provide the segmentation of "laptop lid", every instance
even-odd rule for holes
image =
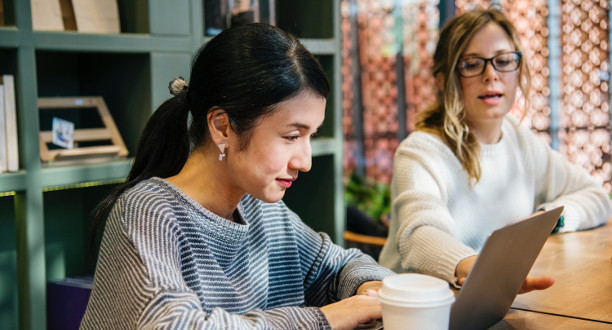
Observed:
[[[450,329],[484,329],[491,326],[500,320],[506,315],[544,244],[558,221],[564,207],[559,207],[501,228],[491,233],[484,245],[456,298],[455,302],[451,308],[450,323]]]

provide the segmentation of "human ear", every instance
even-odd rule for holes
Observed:
[[[440,72],[439,72],[435,74],[435,77],[436,83],[438,87],[441,92],[444,92],[445,79],[443,74]]]
[[[210,110],[207,115],[207,122],[211,138],[213,142],[217,145],[223,143],[227,143],[229,135],[231,129],[228,114],[222,108],[215,107]]]

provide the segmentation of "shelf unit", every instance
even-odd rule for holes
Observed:
[[[32,30],[30,1],[4,0],[6,26],[0,27],[0,72],[15,75],[19,141],[20,169],[17,173],[0,173],[0,329],[46,329],[46,282],[91,273],[95,268],[95,257],[89,253],[89,212],[114,186],[125,178],[131,165],[130,157],[102,163],[65,166],[42,165],[40,159],[38,133],[40,128],[46,125],[37,107],[37,98],[45,96],[103,96],[129,150],[133,154],[139,134],[151,112],[169,96],[167,84],[174,76],[188,77],[192,54],[211,37],[204,34],[203,0],[118,0],[122,33],[115,35],[82,34],[74,32],[45,32]],[[325,122],[313,144],[313,169],[302,176],[286,194],[285,200],[313,229],[327,232],[336,242],[343,244],[342,235],[345,225],[342,174],[342,142],[340,80],[339,0],[312,0],[306,1],[276,0],[277,26],[296,34],[320,60],[330,79],[332,92],[328,100]]]

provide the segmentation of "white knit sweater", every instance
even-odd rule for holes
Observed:
[[[415,271],[440,277],[450,282],[455,282],[454,276],[456,265],[461,259],[478,253],[490,233],[494,230],[527,217],[536,210],[564,206],[565,225],[560,231],[572,231],[591,228],[605,223],[611,212],[610,199],[599,181],[594,178],[583,168],[572,164],[551,148],[511,115],[507,115],[502,127],[502,139],[494,145],[481,145],[481,177],[479,182],[471,188],[468,183],[468,176],[451,150],[436,136],[423,132],[414,132],[401,143],[395,154],[392,187],[392,217],[388,240],[381,253],[379,263],[397,272]]]

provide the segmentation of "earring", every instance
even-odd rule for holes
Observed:
[[[222,160],[225,155],[224,151],[225,149],[225,143],[222,143],[218,144],[218,146],[219,150],[220,148],[219,161],[223,161]]]

